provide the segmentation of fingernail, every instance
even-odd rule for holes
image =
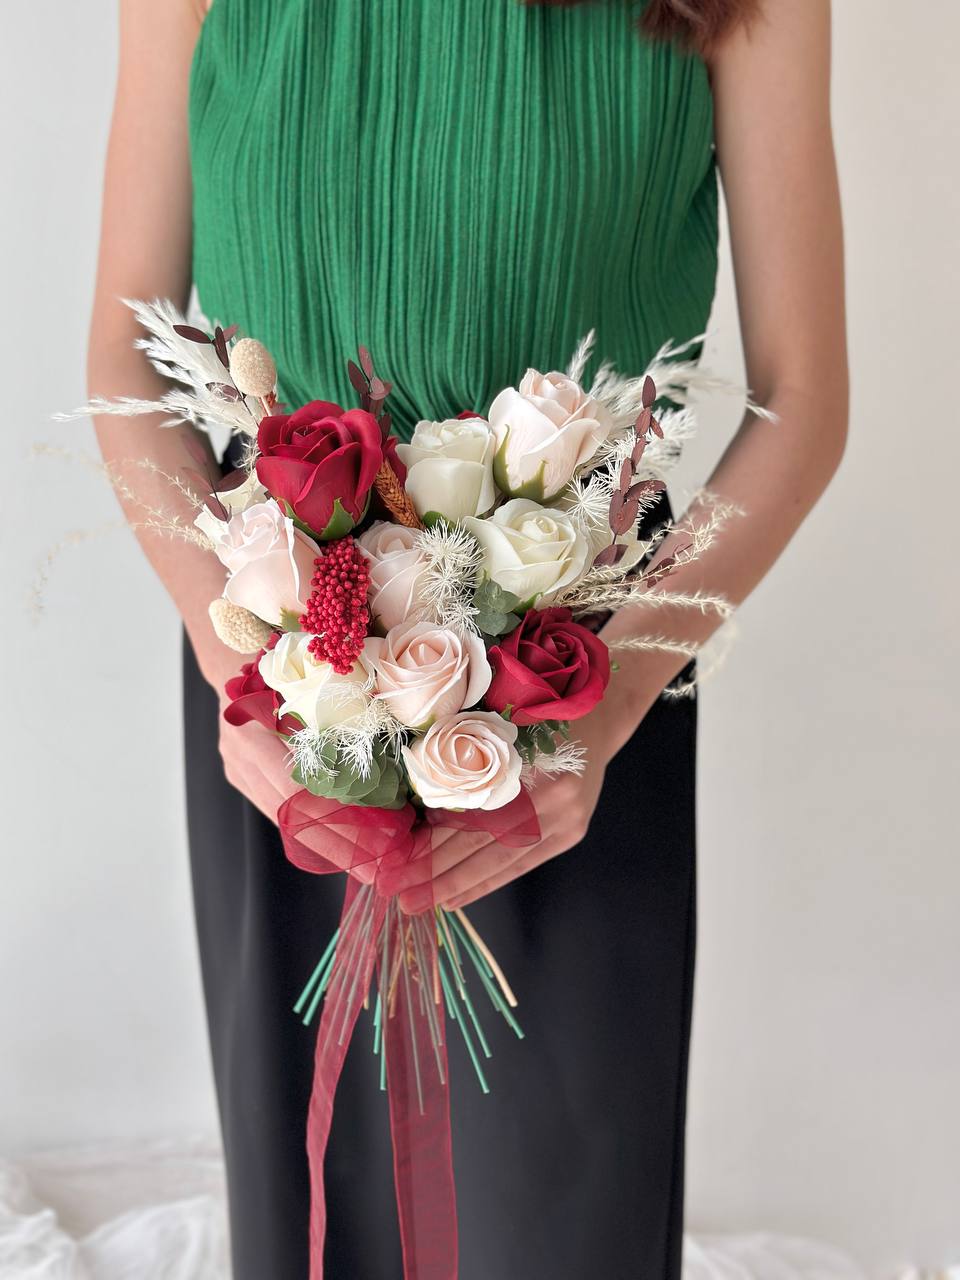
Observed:
[[[401,893],[398,900],[400,908],[405,914],[412,915],[420,914],[434,906],[432,892],[428,886],[424,888],[414,888]]]

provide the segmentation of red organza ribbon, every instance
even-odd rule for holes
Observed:
[[[382,956],[375,943],[387,918],[389,895],[373,893],[366,917],[356,909],[361,883],[386,883],[412,859],[430,854],[432,827],[485,831],[502,843],[518,847],[534,843],[540,835],[535,809],[526,791],[498,811],[427,810],[422,821],[411,804],[394,811],[345,805],[301,791],[289,798],[279,810],[278,819],[287,858],[300,869],[316,874],[349,871],[337,948],[339,959],[326,994],[317,1041],[314,1077],[308,1116],[307,1145],[311,1181],[310,1280],[322,1280],[326,1223],[324,1159],[331,1126],[335,1093],[355,1023],[376,971],[382,992],[388,991],[391,975],[382,972]],[[438,1052],[430,1041],[425,1017],[389,1017],[385,1007],[382,1014],[395,1175],[405,1280],[456,1280],[458,1246],[447,1064],[444,1043]],[[432,954],[424,958],[428,973],[436,966],[436,935],[430,930]],[[397,1000],[411,1001],[411,993],[398,983]]]

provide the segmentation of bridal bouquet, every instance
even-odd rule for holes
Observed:
[[[519,1036],[513,992],[465,913],[433,904],[425,862],[423,912],[403,913],[390,885],[412,860],[430,858],[434,830],[475,828],[510,846],[533,844],[540,834],[529,790],[537,775],[584,768],[575,726],[607,693],[616,664],[597,627],[607,613],[629,604],[655,612],[666,603],[726,612],[723,600],[663,590],[671,571],[703,553],[728,513],[716,503],[697,527],[661,526],[645,537],[640,526],[665,489],[663,475],[692,429],[692,413],[682,404],[696,369],[680,348],[664,348],[640,377],[623,377],[604,364],[585,388],[592,334],[581,343],[564,373],[527,370],[517,386],[502,389],[482,413],[469,408],[442,421],[419,421],[406,444],[395,437],[387,404],[391,390],[364,347],[347,366],[356,406],[317,400],[289,412],[278,403],[276,365],[263,344],[219,327],[210,332],[187,324],[167,303],[132,304],[149,335],[141,344],[156,367],[177,384],[160,402],[96,401],[86,411],[128,414],[164,410],[172,420],[228,430],[244,440],[242,467],[216,486],[197,476],[195,527],[168,521],[167,531],[210,548],[226,568],[224,594],[210,605],[211,622],[222,642],[249,658],[226,687],[229,723],[259,722],[286,742],[296,791],[277,814],[287,857],[309,872],[349,872],[342,921],[295,1006],[309,1023],[323,999],[308,1140],[314,1193],[312,1227],[314,1275],[320,1275],[323,1234],[323,1159],[336,1084],[359,1008],[373,1002],[374,1044],[390,1099],[401,1223],[409,1275],[425,1238],[447,1259],[456,1252],[447,1090],[446,1020],[456,1024],[485,1091],[483,1060],[490,1052],[467,975]],[[653,634],[622,642],[625,647],[656,648],[671,644]]]

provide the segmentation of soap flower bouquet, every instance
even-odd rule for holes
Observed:
[[[484,1091],[490,1046],[471,989],[476,986],[517,1035],[516,998],[493,955],[462,910],[404,913],[389,885],[412,860],[430,857],[434,831],[473,828],[514,847],[535,843],[540,833],[529,789],[539,775],[584,769],[575,726],[607,694],[617,663],[597,629],[609,612],[628,606],[655,616],[664,605],[728,613],[724,599],[664,587],[673,571],[703,554],[731,513],[721,502],[700,501],[701,522],[681,527],[666,520],[644,533],[665,489],[664,476],[695,426],[687,397],[700,376],[687,348],[665,346],[640,377],[625,377],[604,363],[584,386],[593,335],[583,339],[564,372],[528,369],[517,385],[501,389],[483,413],[468,408],[440,421],[421,420],[405,443],[391,430],[390,383],[379,376],[365,347],[347,366],[356,406],[318,399],[289,412],[279,403],[275,362],[262,343],[228,329],[189,325],[170,303],[130,303],[148,334],[139,345],[173,385],[160,401],[94,400],[83,413],[153,413],[243,440],[241,468],[214,486],[201,474],[170,481],[195,495],[194,526],[152,518],[154,526],[210,549],[226,568],[225,587],[209,611],[218,638],[247,659],[227,685],[225,719],[234,726],[257,721],[285,741],[297,791],[277,813],[286,856],[305,871],[349,873],[341,922],[294,1007],[309,1024],[323,1000],[309,1127],[315,1275],[324,1235],[323,1160],[337,1080],[360,1008],[373,1003],[374,1046],[390,1099],[400,1215],[407,1243],[427,1210],[454,1223],[452,1168],[435,1153],[449,1150],[446,1022],[456,1024]],[[676,648],[654,630],[618,642],[622,648]]]

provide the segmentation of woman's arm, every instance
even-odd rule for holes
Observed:
[[[711,66],[715,98],[717,148],[727,206],[748,380],[757,400],[780,419],[774,426],[749,414],[707,484],[710,492],[742,509],[746,517],[732,519],[707,555],[669,578],[666,590],[707,590],[740,604],[774,564],[838,467],[846,440],[848,401],[842,225],[830,119],[830,0],[766,0],[762,17],[748,30],[740,31],[717,50]],[[682,665],[682,660],[633,657],[634,679],[617,681],[634,699],[633,715],[641,715]],[[658,613],[658,621],[672,637],[700,644],[719,623],[717,617]],[[639,629],[637,616],[626,610],[611,623],[604,636],[611,640]],[[627,739],[632,716],[626,715],[617,746]]]
[[[120,64],[105,175],[100,255],[89,345],[88,378],[90,395],[158,400],[169,387],[132,344],[141,331],[121,298],[167,298],[184,307],[190,290],[192,201],[187,126],[189,70],[207,0],[120,0]],[[203,449],[212,477],[218,472],[206,438],[188,425],[161,429],[160,419],[102,416],[94,421],[104,459],[123,479],[122,504],[142,546],[180,612],[204,676],[218,692],[239,667],[240,657],[217,640],[208,617],[208,604],[223,592],[224,570],[214,555],[179,538],[172,538],[144,525],[151,509],[178,515],[188,529],[196,513],[192,503],[161,475],[183,478],[197,471],[197,449]],[[259,725],[232,727],[220,721],[220,747],[228,780],[273,820],[279,805],[294,789],[281,740]]]
[[[184,308],[189,295],[191,276],[191,189],[187,132],[187,96],[190,63],[201,20],[193,0],[173,0],[159,5],[147,0],[120,0],[120,62],[105,173],[100,250],[88,356],[88,381],[90,394],[158,399],[168,387],[132,343],[141,333],[131,311],[120,299],[167,297]],[[160,419],[102,416],[94,421],[104,460],[124,481],[121,501],[144,550],[180,611],[207,677],[214,682],[227,673],[230,656],[215,640],[207,613],[209,602],[223,591],[224,573],[215,557],[181,539],[168,537],[144,524],[150,509],[176,513],[189,529],[196,510],[164,477],[139,465],[143,460],[172,477],[197,469],[196,449],[204,449],[212,476],[217,468],[205,437],[188,425],[161,429]]]
[[[840,462],[845,443],[848,401],[841,217],[830,121],[830,0],[765,0],[762,16],[748,30],[740,30],[717,49],[711,62],[719,160],[729,215],[748,381],[757,399],[780,418],[775,425],[748,415],[709,481],[709,491],[746,512],[728,523],[710,551],[666,580],[665,590],[716,592],[738,605],[768,572],[818,498]],[[574,729],[589,751],[586,774],[545,780],[534,791],[544,839],[522,854],[462,833],[450,837],[435,854],[435,896],[449,905],[463,905],[573,846],[585,833],[598,799],[607,761],[628,741],[643,717],[686,660],[675,655],[623,652],[607,698]],[[661,608],[656,615],[657,632],[687,644],[702,644],[718,624],[716,616]],[[608,642],[649,629],[649,613],[623,609],[603,631]]]

